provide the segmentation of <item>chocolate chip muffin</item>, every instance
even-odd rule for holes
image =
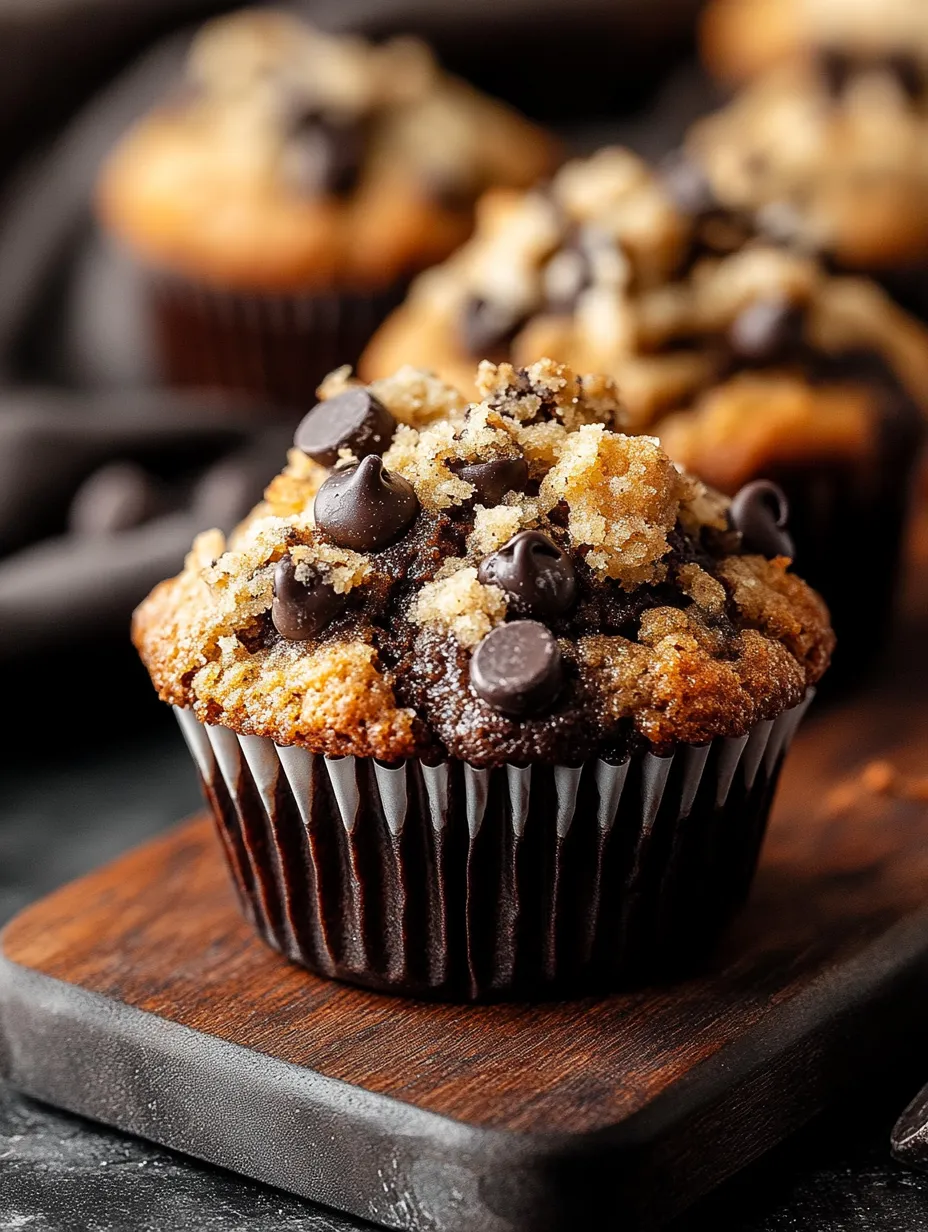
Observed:
[[[822,56],[781,65],[747,85],[728,106],[692,126],[685,143],[686,157],[700,170],[706,185],[706,206],[737,212],[774,241],[823,255],[836,267],[878,276],[905,307],[924,315],[928,302],[928,214],[923,207],[928,185],[928,57],[923,68],[891,58],[863,59]]]
[[[783,488],[792,508],[797,567],[826,596],[839,636],[838,660],[855,680],[879,646],[891,607],[910,485],[928,403],[928,332],[867,279],[832,275],[815,259],[754,237],[743,219],[707,202],[704,181],[689,163],[675,160],[653,176],[633,157],[610,150],[561,170],[549,193],[511,194],[503,210],[489,210],[471,241],[447,263],[417,280],[405,304],[387,319],[361,359],[362,376],[377,377],[402,353],[423,364],[430,349],[438,373],[457,381],[468,363],[475,316],[485,328],[480,339],[521,366],[547,354],[579,371],[606,372],[618,382],[629,431],[654,433],[674,459],[730,496],[755,479],[773,479]],[[865,589],[858,582],[860,552],[875,565]]]
[[[199,537],[180,575],[158,587],[136,613],[133,637],[161,697],[175,707],[201,773],[243,904],[265,940],[315,972],[393,991],[464,999],[582,991],[648,975],[703,954],[747,892],[784,752],[813,689],[827,667],[834,640],[823,601],[791,571],[782,495],[771,485],[751,485],[730,502],[675,466],[652,437],[622,434],[626,416],[612,383],[544,360],[526,369],[481,363],[473,404],[434,377],[409,368],[364,386],[336,372],[297,431],[287,467],[227,543],[217,531]]]
[[[840,83],[853,73],[885,67],[898,77],[905,91],[919,94],[928,82],[928,10],[920,0],[712,0],[702,14],[700,48],[710,70],[729,82],[742,82],[781,62],[817,58],[830,79]]]
[[[249,10],[214,20],[193,40],[183,84],[124,138],[103,168],[97,195],[103,225],[138,257],[150,275],[155,321],[166,376],[175,383],[227,386],[305,409],[321,376],[340,362],[353,361],[386,308],[397,301],[408,275],[447,255],[470,232],[476,196],[493,184],[528,185],[554,165],[553,140],[508,109],[440,70],[426,46],[409,38],[374,46],[357,37],[325,35],[284,12]]]

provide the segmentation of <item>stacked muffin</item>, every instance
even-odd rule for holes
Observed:
[[[459,380],[474,350],[474,320],[483,325],[475,344],[524,364],[548,354],[580,371],[607,371],[621,390],[630,430],[656,433],[672,457],[730,495],[752,480],[776,479],[793,507],[797,563],[830,603],[847,667],[855,673],[879,639],[890,605],[911,475],[928,399],[928,334],[867,280],[829,275],[815,260],[752,237],[742,221],[718,209],[684,214],[673,203],[694,186],[679,163],[660,179],[625,151],[604,151],[589,160],[566,165],[547,190],[489,201],[476,236],[444,266],[418,279],[407,301],[381,328],[362,359],[362,375],[373,378],[407,356]],[[877,566],[866,588],[859,587],[857,562],[863,557]]]
[[[436,378],[410,368],[364,387],[337,373],[299,429],[287,468],[227,544],[217,531],[200,536],[181,575],[157,588],[136,615],[134,638],[162,698],[180,709],[246,910],[268,942],[314,970],[382,988],[463,998],[573,990],[612,984],[703,953],[747,891],[785,746],[834,645],[824,604],[789,568],[787,538],[764,492],[743,492],[734,505],[675,467],[653,438],[621,434],[626,415],[611,382],[543,361],[527,369],[481,364],[474,404]]]
[[[102,223],[141,260],[149,276],[154,320],[166,377],[175,383],[223,386],[249,391],[282,405],[306,407],[320,378],[337,363],[354,361],[375,324],[399,297],[410,274],[447,255],[470,232],[474,200],[491,184],[528,185],[553,166],[556,150],[550,139],[519,116],[441,71],[424,45],[406,38],[375,46],[354,37],[326,36],[284,13],[255,9],[219,19],[202,30],[191,47],[184,86],[127,134],[103,168],[97,196]]]

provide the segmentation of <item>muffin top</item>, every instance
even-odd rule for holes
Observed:
[[[674,459],[730,494],[751,478],[800,460],[816,463],[838,459],[861,468],[871,467],[878,436],[896,422],[910,435],[920,432],[920,406],[928,409],[928,331],[898,308],[880,288],[865,278],[830,275],[818,260],[752,236],[741,218],[698,202],[703,181],[691,164],[678,160],[665,168],[660,183],[632,155],[606,150],[589,161],[569,165],[555,179],[550,193],[495,195],[483,204],[477,234],[451,260],[417,279],[405,303],[381,326],[361,360],[361,376],[372,379],[392,371],[401,357],[434,367],[440,375],[466,389],[476,344],[492,348],[519,366],[549,355],[578,371],[608,372],[621,390],[626,430],[655,432]],[[580,225],[562,204],[564,183],[571,183],[578,199],[596,203]],[[604,179],[613,186],[614,195],[592,191]],[[670,204],[670,196],[690,206],[687,216]],[[617,192],[623,169],[628,192]]]
[[[928,85],[928,9],[922,0],[711,0],[702,16],[701,47],[705,61],[715,74],[729,81],[742,81],[786,59],[818,57],[829,75],[839,78],[857,70],[883,66],[898,75],[907,90],[916,91]]]
[[[826,58],[785,63],[752,82],[727,107],[692,126],[686,142],[688,157],[703,170],[716,205],[749,215],[759,231],[808,251],[825,252],[845,268],[881,270],[928,258],[928,214],[923,207],[928,187],[928,56],[923,67],[913,72],[914,81],[889,60],[853,62],[838,69]]]
[[[98,208],[104,222],[149,262],[226,286],[273,290],[386,284],[447,254],[470,231],[474,199],[491,184],[526,186],[553,167],[556,152],[552,140],[514,112],[440,70],[426,45],[406,37],[375,46],[357,37],[326,35],[288,14],[271,10],[246,10],[208,23],[192,43],[182,88],[132,129],[106,162],[98,188]]]
[[[469,405],[453,387],[410,367],[365,387],[341,370],[323,384],[320,401],[298,428],[287,467],[268,487],[264,500],[226,541],[217,530],[199,536],[180,575],[161,584],[136,612],[133,637],[163,700],[192,709],[200,720],[330,755],[464,760],[476,766],[541,762],[573,765],[593,755],[620,761],[636,748],[666,753],[678,743],[745,734],[752,725],[798,703],[827,667],[834,640],[821,599],[789,569],[790,542],[780,495],[771,485],[752,485],[731,502],[677,469],[653,438],[622,434],[625,415],[611,381],[543,360],[525,369],[482,362],[476,378],[479,400]]]

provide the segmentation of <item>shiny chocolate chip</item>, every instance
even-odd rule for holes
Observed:
[[[315,498],[314,511],[316,526],[333,544],[360,552],[377,551],[395,542],[412,524],[419,510],[419,503],[411,484],[402,476],[385,470],[379,456],[370,454],[359,463],[336,471],[322,484]]]
[[[512,717],[522,717],[539,712],[553,703],[563,687],[563,666],[560,651],[555,637],[545,626],[536,621],[524,620],[501,625],[495,629],[480,642],[471,658],[470,669],[471,684],[478,696],[495,709]]]
[[[549,261],[544,272],[545,293],[548,306],[552,312],[568,314],[573,311],[581,294],[593,284],[593,266],[588,251],[577,242],[559,250]]]
[[[336,592],[317,571],[308,567],[304,581],[297,578],[295,564],[289,555],[284,555],[275,568],[271,619],[277,631],[288,640],[301,641],[313,638],[327,625],[344,605],[344,597]]]
[[[471,296],[463,306],[460,318],[460,330],[462,342],[470,355],[477,358],[486,358],[500,355],[512,340],[523,322],[524,314],[511,306],[478,296]]]
[[[794,543],[787,529],[789,511],[787,499],[778,485],[766,480],[755,480],[742,487],[733,499],[730,509],[730,519],[733,529],[741,535],[741,546],[745,552],[758,554],[771,558],[782,555],[793,559],[795,552]]]
[[[786,357],[801,345],[803,337],[804,314],[801,308],[784,297],[779,296],[754,301],[739,312],[729,329],[728,342],[736,358],[753,363],[771,363]]]
[[[288,186],[306,196],[328,195],[343,196],[352,192],[359,181],[366,145],[363,128],[356,119],[326,115],[313,108],[296,108],[288,118],[286,136],[282,158],[283,173]]]
[[[75,494],[68,513],[68,529],[74,534],[87,537],[120,533],[140,525],[161,512],[161,495],[154,480],[140,467],[131,462],[115,462],[103,466],[88,477]]]
[[[821,78],[829,95],[835,99],[839,99],[845,91],[854,72],[854,59],[845,52],[835,48],[822,48],[818,54],[818,67]]]
[[[707,174],[691,156],[678,149],[665,157],[660,166],[661,179],[667,195],[681,213],[689,217],[698,218],[715,211],[719,206]]]
[[[928,74],[919,59],[911,53],[898,52],[889,56],[887,60],[887,67],[902,92],[910,102],[917,103],[924,97],[928,88]]]
[[[500,549],[484,559],[478,567],[478,578],[482,583],[496,585],[508,595],[510,609],[520,615],[550,618],[560,615],[571,607],[576,597],[576,580],[573,567],[565,552],[546,535],[536,531],[521,531]]]
[[[381,455],[390,445],[397,423],[389,411],[377,397],[366,388],[358,387],[349,389],[319,403],[308,412],[299,425],[294,436],[295,446],[321,465],[332,468],[338,460],[340,449],[349,449],[358,460],[373,454]]]
[[[456,475],[474,486],[475,491],[473,501],[489,508],[500,504],[505,494],[511,491],[521,492],[525,489],[528,479],[528,466],[523,458],[506,458],[483,462],[459,464],[452,467]]]

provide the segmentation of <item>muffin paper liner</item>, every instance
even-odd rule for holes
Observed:
[[[512,765],[484,771],[453,760],[433,767],[414,760],[391,766],[356,757],[330,758],[200,723],[188,709],[176,713],[198,768],[244,912],[266,943],[321,975],[395,992],[457,1000],[584,993],[686,967],[707,950],[746,895],[753,875],[783,757],[812,694],[801,703],[739,738],[719,738],[703,746],[682,745],[669,757],[641,753],[618,765],[594,759],[577,766]]]
[[[323,376],[343,363],[355,364],[374,330],[403,296],[404,285],[369,294],[250,293],[216,289],[174,276],[149,272],[148,294],[162,378],[171,385],[217,388],[249,394],[273,406],[303,411],[316,400],[315,391]]]

